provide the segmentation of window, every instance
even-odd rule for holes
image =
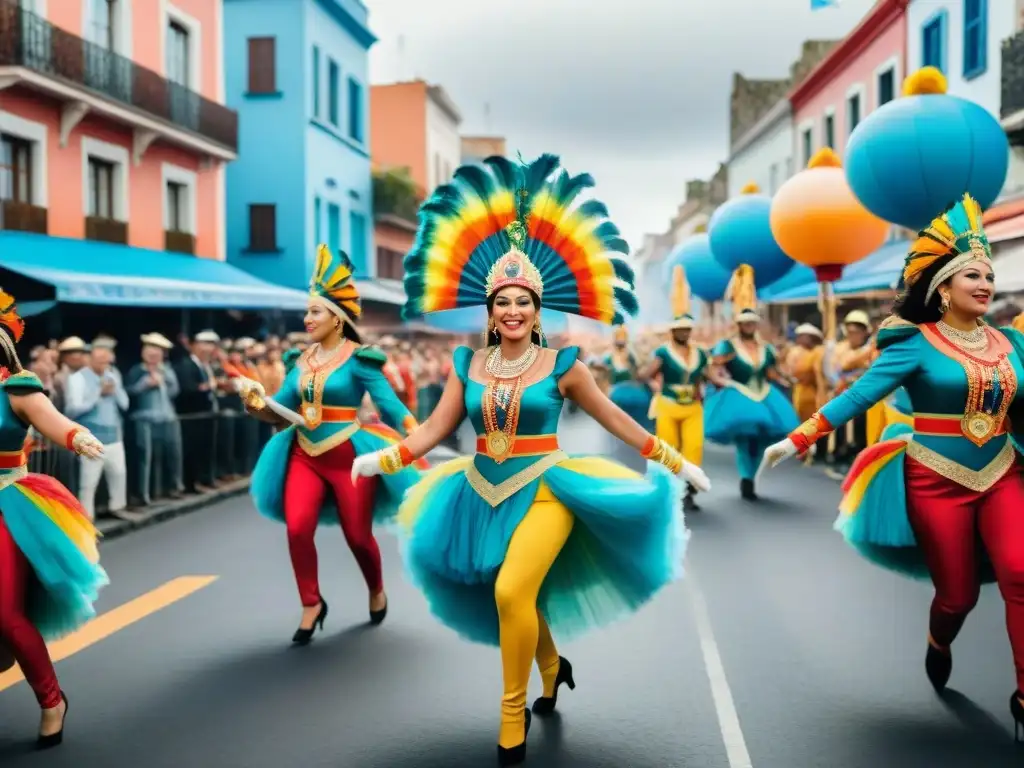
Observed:
[[[364,274],[367,260],[367,220],[363,214],[355,211],[350,211],[350,257],[356,274]]]
[[[91,42],[109,51],[116,51],[116,23],[119,0],[88,0],[86,38]]]
[[[785,161],[785,178],[787,180],[793,176],[793,161],[792,157],[787,157]]]
[[[328,118],[331,124],[335,126],[339,126],[340,119],[339,114],[339,89],[340,71],[336,62],[329,59],[328,64]]]
[[[848,133],[852,134],[853,131],[857,126],[861,120],[862,113],[861,106],[861,93],[855,93],[848,97],[847,102],[847,117]]]
[[[166,77],[170,81],[186,87],[193,85],[190,81],[190,54],[189,33],[187,29],[176,21],[171,21],[168,26],[166,44]]]
[[[341,249],[341,214],[340,207],[336,204],[332,203],[328,203],[327,210],[327,244],[333,253],[338,253]]]
[[[878,106],[881,106],[892,101],[895,97],[895,72],[894,68],[890,68],[878,75],[877,82]]]
[[[964,78],[974,78],[984,73],[987,68],[987,0],[964,0],[964,38],[963,49],[964,53],[963,74]]]
[[[363,143],[363,105],[362,86],[352,78],[348,78],[348,102],[349,110],[348,115],[349,121],[349,126],[348,130],[350,138],[359,143]]]
[[[248,38],[248,92],[252,94],[272,94],[277,92],[276,81],[276,38],[272,37]]]
[[[277,250],[276,231],[276,204],[249,204],[249,250],[255,252],[272,252]]]
[[[772,195],[777,191],[778,183],[778,165],[773,163],[770,167],[769,176],[769,194]]]
[[[322,241],[321,214],[322,204],[320,196],[315,196],[314,201],[314,210],[313,214],[314,218],[314,229],[315,243],[317,246],[324,241]]]
[[[313,116],[318,119],[320,115],[320,49],[315,45],[312,50],[312,64]]]
[[[808,128],[803,131],[802,137],[803,165],[806,166],[810,161],[813,151],[813,136],[811,128]]]
[[[377,277],[383,279],[401,280],[404,276],[403,261],[404,257],[402,253],[382,246],[377,247]]]
[[[824,146],[835,149],[834,114],[829,114],[825,116],[823,126]]]
[[[944,11],[932,17],[922,28],[922,66],[933,66],[945,72],[946,24],[946,15]]]
[[[0,134],[0,199],[29,204],[33,202],[32,177],[32,143],[23,139],[5,134]]]
[[[115,219],[114,199],[114,187],[115,163],[91,157],[88,160],[88,185],[89,193],[87,215],[94,218]]]
[[[166,185],[166,193],[168,216],[166,227],[167,231],[185,232],[189,230],[186,208],[188,191],[186,185],[178,182],[169,181]]]

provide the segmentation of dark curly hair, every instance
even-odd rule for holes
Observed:
[[[541,310],[541,302],[539,297],[530,289],[524,288],[529,294],[538,317]],[[489,317],[492,315],[493,309],[499,290],[487,297],[486,304],[487,312]],[[500,336],[496,330],[487,334],[487,341],[488,345],[494,345],[500,343]],[[544,340],[535,330],[531,330],[531,341],[539,346],[544,346]]]
[[[948,254],[939,258],[932,264],[920,273],[917,280],[909,287],[905,287],[898,295],[894,304],[893,313],[897,316],[906,321],[917,325],[935,322],[941,319],[941,297],[938,290],[926,301],[926,295],[931,282],[937,273],[952,260],[954,254]],[[939,285],[948,285],[952,278],[951,277]]]

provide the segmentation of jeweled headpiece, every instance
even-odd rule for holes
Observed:
[[[309,288],[310,296],[317,299],[345,322],[349,323],[354,327],[361,315],[361,306],[359,294],[354,281],[352,265],[347,255],[340,250],[335,256],[325,244],[318,245],[315,265]]]
[[[488,157],[482,165],[460,166],[450,183],[440,186],[421,207],[419,228],[413,248],[405,259],[406,319],[427,313],[485,304],[492,294],[512,284],[532,290],[547,308],[591,318],[609,324],[621,323],[640,309],[634,293],[633,271],[621,257],[629,251],[616,226],[607,219],[607,208],[596,199],[577,203],[579,195],[594,184],[590,175],[571,176],[559,167],[559,158],[546,154],[530,164],[516,163],[502,157]]]
[[[980,206],[969,194],[965,194],[960,202],[953,204],[920,233],[909,249],[902,277],[905,286],[909,288],[917,282],[923,272],[940,259],[947,256],[953,257],[949,262],[940,268],[930,282],[924,300],[928,302],[942,283],[971,264],[979,261],[991,264],[991,249],[982,225],[982,212]]]
[[[691,297],[690,289],[685,276],[683,265],[677,265],[673,268],[672,277],[671,299],[673,316],[672,330],[681,330],[692,329],[695,321],[690,313]]]

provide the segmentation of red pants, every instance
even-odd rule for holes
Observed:
[[[380,552],[372,531],[372,511],[377,478],[360,477],[354,485],[350,475],[355,453],[350,441],[316,457],[309,456],[297,444],[293,446],[286,477],[283,502],[290,554],[302,604],[307,607],[318,605],[321,599],[318,582],[318,562],[314,539],[321,507],[328,489],[333,491],[344,536],[363,574],[371,594],[376,594],[383,589]]]
[[[61,690],[43,638],[25,614],[25,604],[28,591],[35,577],[30,565],[15,543],[0,515],[0,640],[9,650],[19,665],[27,681],[33,690],[41,707],[50,708],[58,706],[61,701]]]
[[[1015,466],[986,493],[977,493],[947,479],[912,459],[906,459],[905,470],[909,520],[926,559],[935,588],[935,595],[930,612],[930,630],[933,641],[942,646],[949,646],[958,634],[968,614],[976,604],[981,590],[976,545],[978,533],[992,564],[1006,608],[1007,628],[1015,665],[1018,690],[1024,691],[1024,513],[1024,477],[1019,466]]]

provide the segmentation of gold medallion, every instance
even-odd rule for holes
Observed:
[[[510,449],[511,445],[508,436],[499,431],[495,431],[488,434],[486,438],[487,451],[490,456],[496,460],[503,459]]]
[[[305,409],[305,417],[307,422],[311,424],[314,423],[317,417],[317,410],[314,406],[310,406]]]
[[[982,412],[975,412],[964,416],[962,423],[962,431],[967,438],[976,445],[980,446],[987,442],[992,436],[996,430],[996,423],[994,418],[989,414]]]

